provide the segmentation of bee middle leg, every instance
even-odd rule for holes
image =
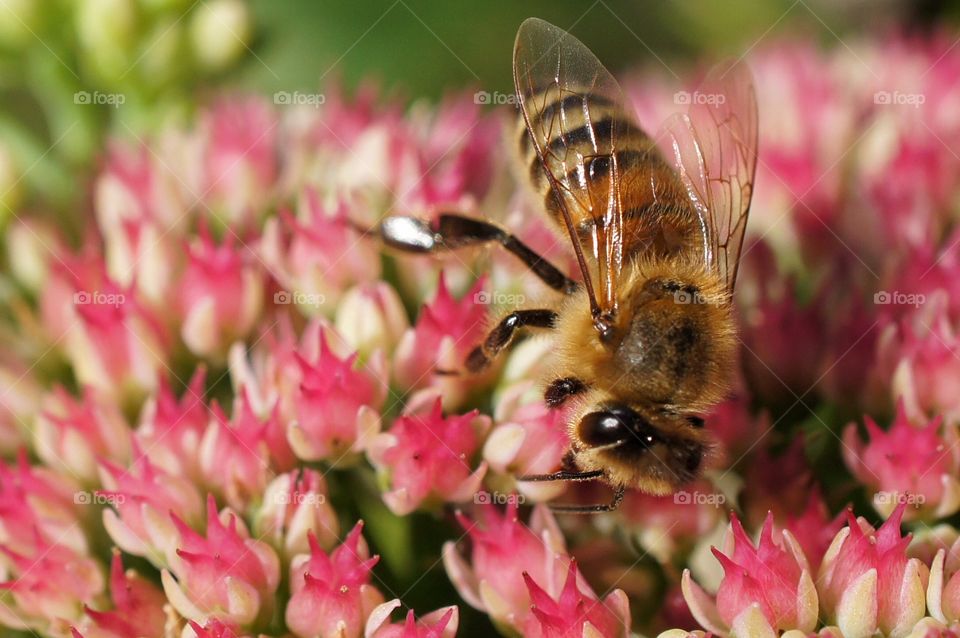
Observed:
[[[434,224],[420,218],[405,216],[389,216],[383,219],[375,231],[363,231],[372,234],[378,234],[387,246],[407,252],[426,254],[495,242],[522,261],[529,269],[551,288],[569,295],[578,290],[578,284],[564,274],[535,251],[509,232],[495,224],[483,220],[452,213],[439,214]]]
[[[512,312],[502,319],[490,332],[484,341],[473,349],[466,359],[465,366],[469,372],[476,373],[487,367],[493,360],[512,340],[518,329],[528,327],[551,329],[555,327],[557,313],[548,309],[520,309]]]

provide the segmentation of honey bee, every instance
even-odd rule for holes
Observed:
[[[470,354],[464,364],[470,373],[482,370],[525,328],[551,329],[556,336],[557,371],[545,388],[545,400],[551,407],[574,403],[568,429],[571,446],[563,471],[520,480],[601,480],[614,488],[613,502],[602,505],[554,507],[562,511],[603,511],[617,508],[627,487],[662,496],[673,492],[700,474],[710,446],[701,415],[727,395],[735,364],[737,342],[732,297],[752,193],[757,147],[757,107],[750,73],[742,63],[717,68],[688,100],[688,109],[669,118],[655,139],[640,129],[618,83],[586,46],[567,32],[540,19],[530,18],[518,30],[513,57],[514,80],[521,116],[518,142],[521,160],[550,220],[561,234],[569,236],[583,281],[573,281],[510,233],[491,222],[451,213],[439,214],[432,223],[410,217],[386,217],[376,230],[387,244],[407,251],[430,253],[485,243],[498,243],[519,258],[549,286],[565,294],[555,308],[518,309],[505,316]]]

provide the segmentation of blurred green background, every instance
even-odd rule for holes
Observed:
[[[481,2],[444,2],[421,0],[0,0],[0,222],[22,207],[63,212],[85,205],[89,182],[108,135],[138,139],[173,118],[183,118],[222,86],[268,94],[278,91],[314,91],[324,83],[340,82],[349,87],[372,79],[401,99],[436,98],[456,88],[511,92],[510,60],[513,38],[520,21],[535,14],[580,36],[612,70],[644,64],[682,68],[684,62],[708,56],[738,55],[786,32],[834,45],[864,29],[924,29],[940,23],[956,24],[959,3],[927,0],[493,0]]]
[[[709,54],[735,54],[787,30],[829,42],[870,24],[899,23],[921,25],[951,11],[951,4],[914,1],[857,0],[486,0],[482,2],[438,2],[434,0],[375,0],[356,3],[320,0],[253,0],[252,5],[260,33],[259,63],[255,59],[243,73],[250,86],[272,88],[313,86],[319,75],[339,75],[349,83],[372,76],[391,86],[404,87],[406,96],[437,96],[448,89],[474,84],[490,91],[512,89],[510,67],[513,42],[518,25],[529,16],[541,17],[576,34],[613,70],[640,64],[659,64],[657,57],[673,66],[677,59]]]

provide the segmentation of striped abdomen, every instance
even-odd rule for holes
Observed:
[[[604,97],[563,91],[562,95],[555,87],[525,99],[525,110],[538,145],[542,150],[546,167],[555,178],[583,245],[598,259],[596,241],[597,231],[613,225],[612,215],[619,215],[622,234],[622,255],[625,260],[639,251],[650,249],[669,254],[694,244],[701,236],[698,218],[674,169],[663,158],[652,139],[637,126],[633,117]],[[565,229],[553,183],[547,177],[522,117],[518,143],[523,165],[527,167],[534,187],[542,196],[545,209],[556,224]],[[612,197],[619,205],[608,205]]]

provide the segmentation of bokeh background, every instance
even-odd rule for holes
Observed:
[[[686,62],[723,55],[738,56],[785,32],[836,46],[856,31],[929,29],[937,23],[958,21],[958,3],[932,0],[667,0],[547,0],[438,3],[430,0],[33,0],[0,0],[0,214],[5,219],[19,207],[40,207],[68,215],[84,202],[86,178],[95,167],[103,135],[140,136],[176,117],[184,117],[216,89],[225,86],[253,92],[314,91],[323,83],[338,82],[352,88],[363,82],[375,82],[401,100],[434,99],[464,86],[499,93],[511,91],[510,58],[515,29],[524,18],[535,15],[560,25],[584,40],[612,70],[648,65],[682,68]],[[96,104],[97,95],[123,95],[122,109],[108,101]],[[78,94],[91,96],[92,104],[78,103]]]
[[[769,41],[793,37],[841,50],[860,33],[877,34],[932,30],[955,34],[960,23],[960,2],[921,0],[485,0],[481,2],[438,2],[434,0],[0,0],[0,230],[16,215],[49,217],[79,244],[92,207],[91,178],[97,171],[108,139],[141,140],[173,121],[191,122],[193,112],[222,91],[315,94],[335,82],[350,91],[370,82],[399,102],[434,101],[457,90],[511,93],[511,55],[515,31],[525,17],[539,16],[576,34],[614,71],[626,73],[643,66],[679,77],[699,62],[726,56],[740,57]],[[400,547],[385,557],[428,554],[430,534],[399,533],[387,519],[371,522],[371,530],[385,530],[380,549],[391,539]],[[452,594],[445,575],[437,571],[405,601],[418,609],[431,609]],[[466,635],[482,635],[490,629],[484,616],[466,611],[463,621]],[[0,304],[12,296],[4,277],[0,281]],[[389,564],[394,573],[415,572],[419,566]],[[337,503],[338,509],[349,510],[350,503]],[[411,551],[403,543],[422,543]]]

